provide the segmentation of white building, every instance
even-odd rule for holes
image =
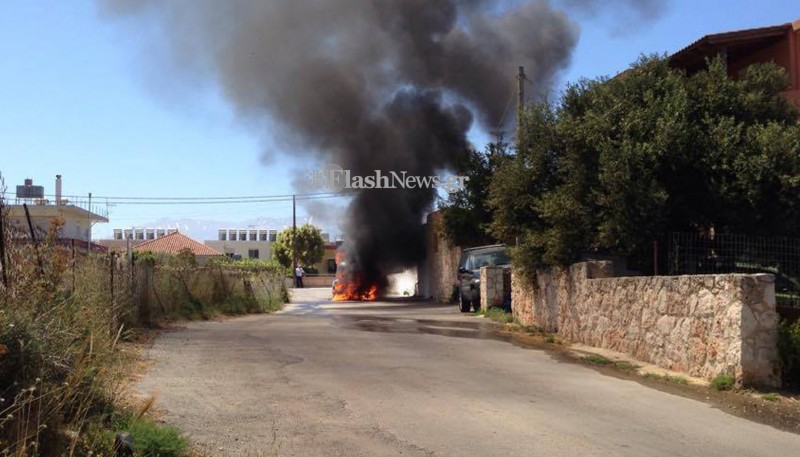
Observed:
[[[49,232],[55,221],[59,221],[61,225],[58,236],[60,242],[84,249],[92,242],[92,226],[96,223],[108,223],[107,215],[102,215],[92,211],[89,199],[79,201],[62,198],[61,189],[61,176],[57,175],[55,184],[56,188],[55,196],[52,200],[45,198],[44,187],[34,185],[32,179],[26,179],[24,185],[18,186],[14,203],[7,206],[7,223],[16,233],[25,234],[30,232],[28,221],[29,214],[31,224],[40,236]],[[27,205],[28,215],[24,212]]]
[[[232,229],[219,229],[217,240],[209,240],[204,242],[204,244],[231,257],[270,260],[272,256],[271,244],[276,242],[278,230],[260,229],[240,229],[234,228]]]
[[[138,228],[134,227],[135,228],[124,228],[126,229],[117,228],[113,230],[113,239],[117,241],[124,240],[130,240],[141,241],[154,240],[176,232],[179,230],[172,228],[167,229],[163,228],[154,228],[142,227]]]

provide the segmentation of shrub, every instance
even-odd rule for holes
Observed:
[[[779,325],[779,336],[778,345],[784,384],[788,387],[796,387],[800,386],[800,321],[790,324],[783,320]]]
[[[143,418],[141,418],[121,428],[128,431],[132,437],[135,451],[137,456],[146,457],[179,457],[184,455],[188,447],[188,441],[176,427],[158,424]]]

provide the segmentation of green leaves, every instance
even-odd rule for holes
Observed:
[[[787,86],[785,70],[772,64],[757,64],[738,72],[736,80],[729,77],[725,62],[719,58],[709,60],[706,69],[690,76],[671,68],[663,56],[641,57],[630,69],[612,79],[585,80],[568,86],[558,104],[527,105],[522,117],[521,141],[516,152],[493,173],[488,200],[493,218],[489,226],[494,237],[520,240],[514,258],[530,268],[543,265],[565,265],[580,258],[583,253],[600,251],[646,258],[653,239],[663,232],[708,229],[754,234],[793,235],[800,229],[800,130],[795,109],[779,95]]]
[[[296,229],[290,228],[278,233],[276,242],[272,246],[274,259],[278,261],[283,267],[290,268],[293,264],[293,233],[296,233],[296,239],[298,260],[298,264],[305,267],[309,267],[322,260],[324,255],[325,243],[320,229],[310,224],[304,224]]]

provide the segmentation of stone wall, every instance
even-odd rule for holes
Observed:
[[[486,310],[492,307],[502,307],[505,296],[504,284],[503,277],[505,269],[501,267],[487,267],[480,267],[480,303],[481,309]]]
[[[447,302],[451,300],[453,288],[457,281],[457,272],[461,254],[461,247],[453,246],[446,238],[443,231],[443,215],[441,210],[428,215],[427,222],[427,246],[426,261],[423,269],[426,279],[426,291],[422,294],[442,302]]]
[[[610,277],[614,267],[608,262],[584,262],[570,267],[539,273],[534,284],[515,274],[512,279],[512,307],[515,317],[522,323],[558,333],[572,341],[625,353],[647,362],[709,380],[721,374],[732,374],[741,384],[774,386],[779,383],[777,343],[778,316],[775,310],[774,277],[770,275],[709,275],[660,277]]]

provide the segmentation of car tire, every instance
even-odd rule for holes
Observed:
[[[480,298],[478,297],[472,301],[471,305],[474,311],[475,312],[481,311],[479,310],[481,309],[480,302]]]
[[[463,294],[459,294],[460,296],[460,310],[462,313],[466,313],[470,312],[470,303],[468,299]]]

